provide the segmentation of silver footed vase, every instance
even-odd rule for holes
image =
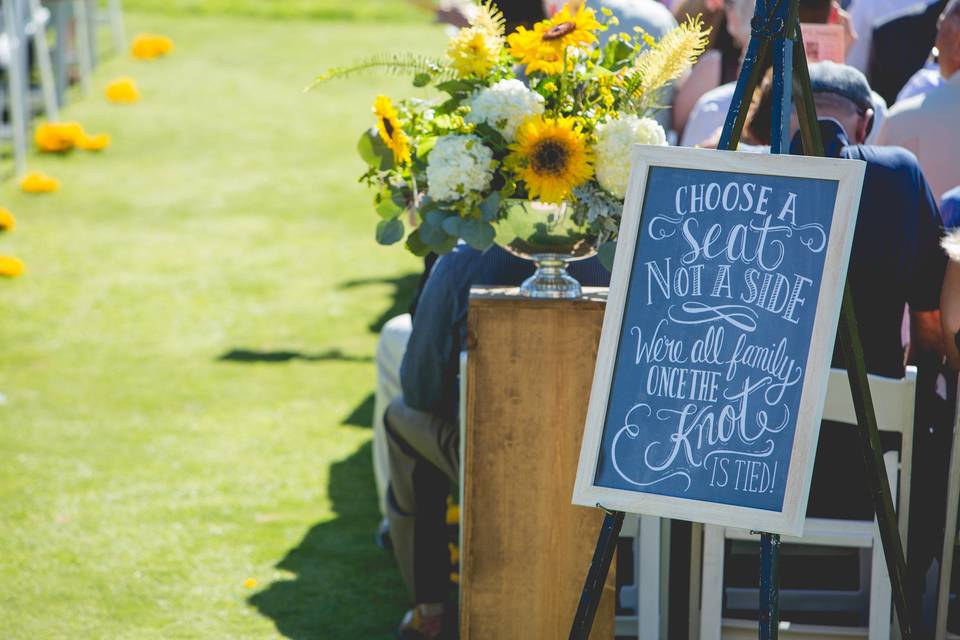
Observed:
[[[576,222],[573,205],[567,202],[552,204],[516,199],[505,200],[505,215],[494,224],[496,231],[495,242],[513,255],[532,261],[536,266],[536,272],[520,285],[520,294],[528,297],[544,299],[575,299],[582,295],[582,285],[566,271],[568,263],[596,255],[599,237],[590,231],[589,222]]]

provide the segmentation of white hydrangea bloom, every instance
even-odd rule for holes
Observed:
[[[544,98],[539,94],[527,88],[524,83],[516,79],[504,79],[476,93],[469,103],[470,111],[466,118],[467,122],[477,124],[484,122],[498,130],[508,142],[515,142],[516,130],[525,119],[534,115],[541,115],[544,111]]]
[[[661,125],[651,118],[641,118],[634,115],[623,115],[620,119],[608,121],[597,128],[598,140],[595,150],[595,172],[597,180],[602,187],[613,196],[623,200],[627,189],[630,169],[630,148],[634,144],[666,145],[666,135]]]
[[[449,135],[439,138],[427,157],[428,163],[426,170],[429,196],[436,201],[446,201],[457,200],[470,191],[482,191],[488,188],[492,179],[493,152],[475,135]]]

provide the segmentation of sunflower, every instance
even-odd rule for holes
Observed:
[[[411,159],[408,140],[400,125],[397,112],[389,98],[381,95],[376,98],[373,109],[377,119],[377,129],[381,139],[392,152],[395,161],[402,164],[409,163]]]
[[[507,41],[510,54],[526,66],[527,73],[539,71],[549,74],[557,74],[563,70],[563,56],[568,47],[584,48],[597,41],[595,33],[602,25],[596,20],[594,11],[582,6],[574,13],[567,6],[550,18],[535,24],[532,31],[520,26],[516,32],[507,37]]]
[[[563,117],[556,119],[534,116],[525,121],[517,130],[517,142],[512,145],[508,164],[518,167],[517,174],[526,184],[530,197],[539,199],[544,202],[558,203],[568,197],[573,189],[589,179],[593,175],[592,159],[585,137],[573,118]]]

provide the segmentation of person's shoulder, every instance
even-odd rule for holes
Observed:
[[[861,151],[864,160],[892,172],[914,172],[919,171],[919,163],[914,153],[903,147],[892,145],[856,145]]]
[[[429,276],[427,285],[437,288],[457,288],[460,281],[479,265],[482,257],[482,252],[475,249],[464,243],[459,243],[448,253],[441,255],[434,266]]]

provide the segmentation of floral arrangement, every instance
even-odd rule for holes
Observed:
[[[406,246],[417,255],[448,252],[461,239],[481,250],[491,246],[509,198],[569,204],[578,224],[588,225],[601,242],[615,238],[629,171],[629,150],[632,143],[667,144],[663,128],[649,117],[659,109],[662,90],[689,68],[706,46],[708,33],[699,18],[689,20],[657,41],[642,33],[612,35],[603,46],[598,35],[618,23],[607,9],[598,16],[591,8],[564,9],[530,29],[522,27],[506,35],[502,14],[490,0],[478,3],[468,25],[458,31],[449,42],[444,59],[433,60],[410,55],[378,55],[350,67],[332,69],[318,79],[316,84],[373,68],[412,74],[414,87],[433,86],[442,96],[434,100],[410,99],[395,101],[379,95],[373,106],[377,126],[363,133],[357,149],[369,168],[360,179],[375,190],[375,208],[381,218],[375,234],[381,244],[394,244],[406,237]]]

